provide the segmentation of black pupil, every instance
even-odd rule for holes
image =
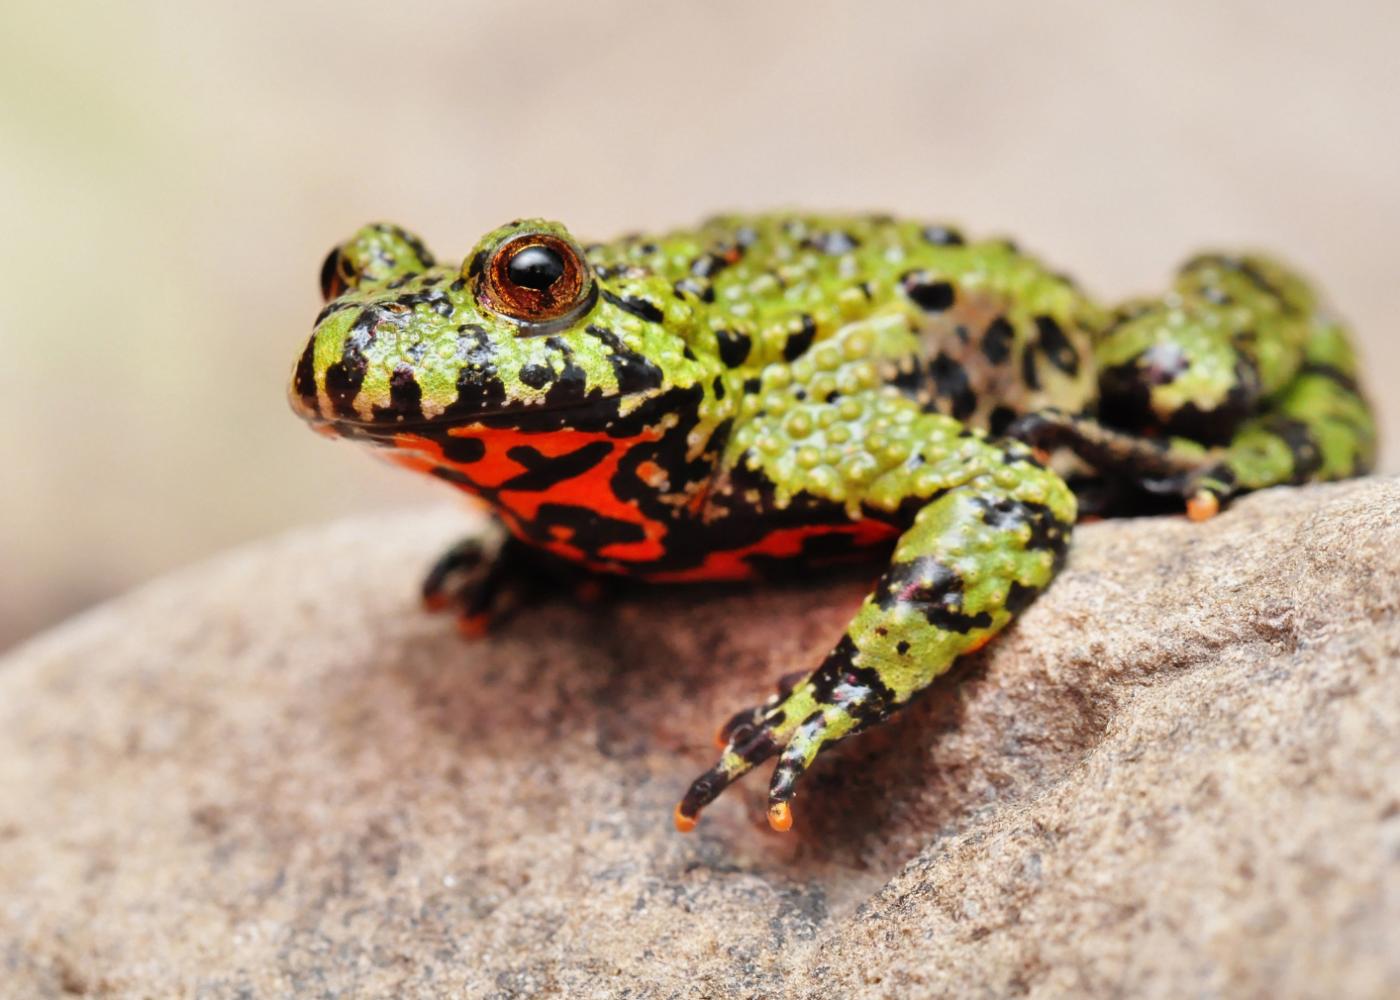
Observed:
[[[564,273],[564,263],[559,253],[548,247],[536,245],[528,247],[515,254],[508,264],[507,273],[511,282],[518,286],[538,291],[544,291],[554,284]]]

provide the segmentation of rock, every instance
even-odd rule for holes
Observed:
[[[454,509],[354,520],[267,542],[136,591],[13,652],[0,666],[0,990],[11,996],[959,996],[1397,996],[1400,982],[1400,479],[1377,479],[1252,496],[1203,526],[1175,518],[1091,524],[1078,530],[1067,571],[1016,625],[893,723],[832,752],[803,785],[789,836],[766,830],[759,779],[716,802],[690,837],[672,831],[669,811],[690,778],[709,762],[714,726],[793,667],[816,663],[860,599],[862,579],[741,591],[650,590],[595,609],[553,602],[473,645],[414,603],[423,564],[472,523]]]

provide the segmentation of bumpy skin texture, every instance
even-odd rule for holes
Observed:
[[[846,559],[871,548],[893,550],[884,573],[827,659],[722,727],[720,761],[689,788],[674,817],[682,830],[731,782],[774,754],[769,823],[786,830],[797,780],[822,748],[885,718],[1000,630],[1048,584],[1062,561],[1077,512],[1075,493],[1047,463],[1052,449],[1103,513],[1136,508],[1151,494],[1174,497],[1200,518],[1243,489],[1355,475],[1371,464],[1375,435],[1346,336],[1299,277],[1264,257],[1209,255],[1187,262],[1169,294],[1107,311],[1008,241],[967,242],[957,230],[882,217],[755,216],[715,218],[696,229],[580,247],[558,223],[521,219],[486,235],[459,266],[438,266],[419,240],[394,226],[368,226],[330,253],[321,274],[327,303],[292,374],[292,407],[320,431],[376,445],[387,458],[443,479],[488,502],[511,539],[499,554],[465,542],[440,560],[424,587],[430,607],[456,606],[469,630],[477,632],[539,582],[542,563],[659,582],[741,579]]]

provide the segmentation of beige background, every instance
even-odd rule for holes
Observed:
[[[1108,297],[1160,287],[1174,261],[1204,242],[1267,244],[1309,269],[1356,324],[1388,431],[1385,467],[1400,466],[1400,409],[1390,393],[1400,362],[1394,327],[1400,292],[1394,272],[1400,243],[1400,6],[1392,2],[903,4],[737,3],[422,4],[64,4],[8,0],[0,11],[0,483],[0,647],[92,601],[210,551],[292,525],[443,495],[436,489],[303,431],[284,406],[284,379],[317,307],[316,270],[327,248],[362,222],[386,217],[418,229],[443,256],[461,255],[482,231],[521,213],[558,217],[585,237],[687,222],[721,208],[882,208],[1009,232]]]

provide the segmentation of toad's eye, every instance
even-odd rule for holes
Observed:
[[[569,317],[588,303],[592,295],[589,271],[580,251],[568,241],[547,233],[527,234],[514,237],[497,248],[483,267],[469,261],[467,276],[474,281],[479,302],[493,311],[524,324],[550,323]]]

